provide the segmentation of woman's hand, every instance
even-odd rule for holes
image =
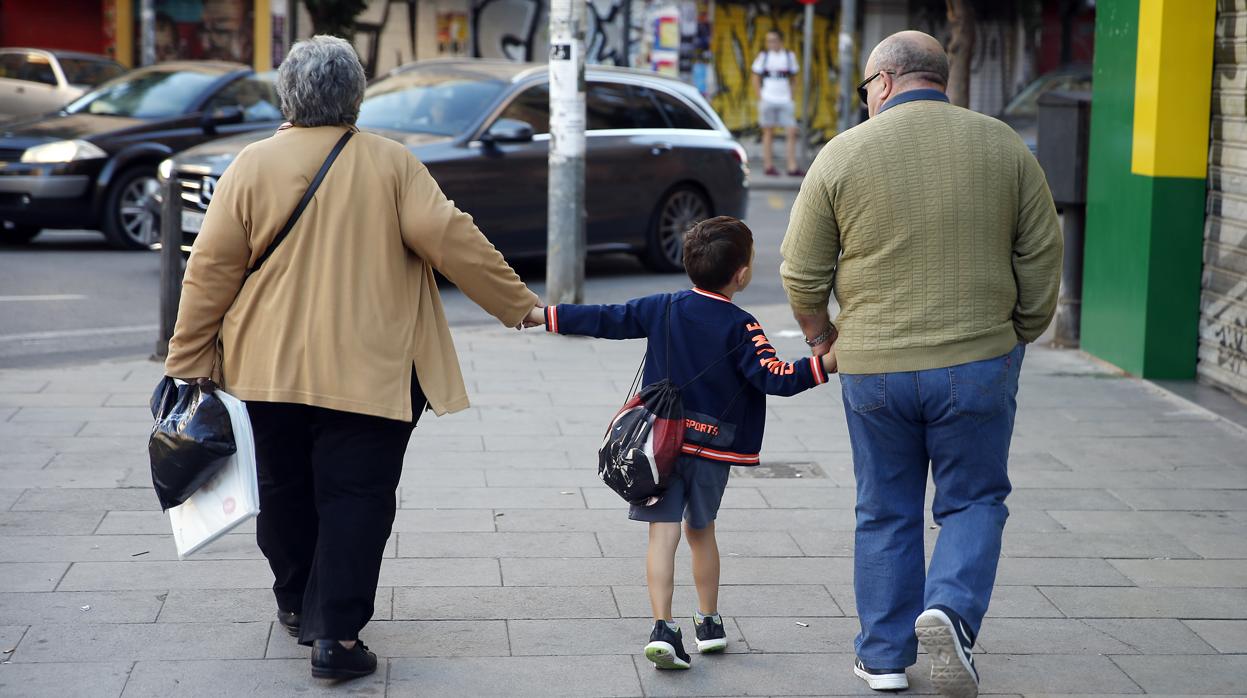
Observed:
[[[546,315],[545,308],[542,304],[538,303],[528,314],[517,329],[525,329],[546,325]]]

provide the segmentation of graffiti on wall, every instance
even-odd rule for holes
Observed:
[[[478,0],[471,5],[470,28],[477,57],[522,61],[543,61],[548,43],[548,5],[546,0]],[[630,65],[639,34],[642,30],[639,13],[630,12],[632,0],[589,0],[587,4],[586,62],[599,64]]]
[[[751,84],[751,69],[753,61],[764,49],[766,32],[777,28],[785,39],[785,45],[799,57],[803,55],[803,13],[796,4],[778,8],[764,2],[725,2],[715,5],[711,42],[717,90],[711,99],[712,104],[730,130],[737,132],[755,131],[757,122],[757,105]],[[811,70],[812,79],[811,99],[814,107],[810,128],[828,138],[835,134],[837,87],[835,83],[837,59],[836,53],[838,24],[826,15],[816,15],[814,25],[813,66],[801,66],[801,70]],[[794,93],[799,115],[803,107],[802,78],[797,77]]]

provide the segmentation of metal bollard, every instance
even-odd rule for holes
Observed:
[[[161,209],[161,229],[160,320],[160,331],[155,350],[155,357],[161,359],[167,357],[169,342],[172,338],[176,322],[183,275],[183,264],[181,252],[181,205],[180,186],[176,176],[171,176],[163,185],[163,199]]]

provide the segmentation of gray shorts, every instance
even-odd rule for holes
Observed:
[[[677,462],[676,470],[665,493],[658,503],[651,506],[630,506],[629,518],[637,521],[678,523],[685,519],[692,529],[702,529],[714,521],[727,485],[731,465],[702,458],[683,456]]]
[[[775,102],[763,101],[759,103],[758,114],[759,126],[763,128],[779,127],[784,128],[791,128],[796,126],[795,115],[795,106],[793,102]]]

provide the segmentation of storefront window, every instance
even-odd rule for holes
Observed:
[[[249,64],[253,63],[253,0],[156,0],[155,50],[157,62],[180,60],[221,60]],[[135,57],[141,55],[141,47],[137,45],[141,34],[136,17],[135,33],[136,41]]]

